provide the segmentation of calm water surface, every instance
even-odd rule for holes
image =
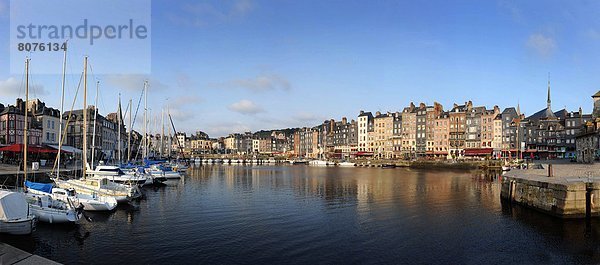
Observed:
[[[600,222],[594,220],[590,232],[583,221],[563,221],[520,207],[511,207],[500,202],[500,189],[498,179],[473,172],[362,168],[323,168],[304,166],[204,166],[190,169],[187,176],[180,181],[158,189],[146,189],[146,198],[137,205],[122,207],[110,214],[88,214],[93,220],[74,227],[39,226],[37,231],[30,237],[0,236],[0,240],[30,252],[67,264],[255,264],[259,263],[294,264],[374,264],[378,263],[397,264],[434,263],[438,264],[525,263],[549,264],[562,263],[600,263]]]

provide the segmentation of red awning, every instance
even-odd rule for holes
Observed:
[[[372,156],[373,154],[373,152],[355,152],[357,153],[353,153],[352,155],[359,156]]]
[[[28,145],[28,153],[57,153],[58,151],[54,149],[46,148],[40,146]],[[14,145],[7,146],[0,148],[0,151],[15,152],[19,153],[23,152],[24,145],[22,144],[12,144]]]
[[[465,155],[468,156],[472,156],[487,155],[491,155],[492,151],[493,153],[493,148],[480,148],[476,149],[465,149]]]

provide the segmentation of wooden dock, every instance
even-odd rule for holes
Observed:
[[[56,264],[61,264],[39,256],[38,255],[34,255],[14,247],[4,243],[0,243],[0,264],[5,264],[10,265],[14,264],[17,265],[26,265],[49,264],[51,265]]]

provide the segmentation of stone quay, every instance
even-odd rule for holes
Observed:
[[[514,169],[503,174],[501,184],[501,199],[509,202],[519,204],[561,218],[587,218],[600,216],[600,164],[540,164],[532,169]]]

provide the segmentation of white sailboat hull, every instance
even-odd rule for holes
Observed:
[[[31,203],[30,211],[37,217],[37,219],[41,222],[53,224],[54,223],[58,224],[61,223],[74,223],[78,222],[79,218],[77,214],[74,210],[65,210],[42,207]]]
[[[179,179],[181,176],[178,172],[170,171],[171,172],[157,171],[151,171],[151,174],[156,177],[163,177],[167,179]]]
[[[113,197],[118,203],[124,203],[128,202],[129,197],[134,196],[133,191],[127,190],[114,190],[110,189],[102,188],[95,186],[86,185],[83,181],[75,180],[63,181],[55,180],[55,183],[60,187],[65,189],[69,188],[73,188],[77,193],[81,194],[92,195],[97,194],[101,196]],[[113,183],[116,185],[121,185],[119,184]]]

